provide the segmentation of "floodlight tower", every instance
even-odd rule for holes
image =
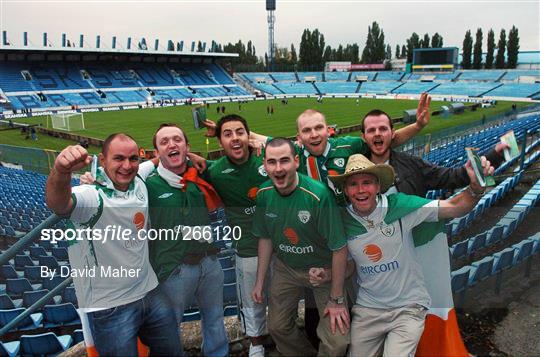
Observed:
[[[275,20],[274,11],[276,8],[276,0],[266,0],[267,19],[268,23],[268,70],[273,72],[274,66],[275,49],[274,42],[274,28]]]

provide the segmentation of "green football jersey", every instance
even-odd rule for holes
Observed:
[[[332,251],[341,249],[347,244],[338,207],[332,194],[325,185],[299,173],[299,183],[295,190],[287,196],[280,195],[270,181],[265,182],[257,194],[257,205],[252,232],[257,237],[271,239],[274,250],[279,258],[290,267],[298,269],[308,269],[312,267],[331,267],[332,257]]]
[[[150,240],[149,245],[150,261],[160,282],[165,281],[173,271],[181,262],[187,253],[203,253],[211,247],[204,239],[195,240],[195,233],[190,237],[184,237],[181,231],[177,233],[181,227],[210,226],[209,216],[203,194],[196,184],[191,183],[187,184],[185,191],[172,187],[155,171],[145,180],[149,197],[150,224],[152,229],[161,233],[160,239]],[[187,232],[194,233],[188,227]],[[167,239],[163,238],[166,233]]]
[[[341,189],[334,186],[332,182],[327,179],[328,175],[339,175],[343,174],[349,157],[354,154],[361,154],[365,155],[369,152],[369,148],[362,138],[358,137],[346,136],[347,137],[328,138],[328,145],[326,151],[320,156],[315,158],[316,165],[310,163],[308,159],[311,155],[305,150],[299,154],[300,160],[300,165],[298,171],[322,182],[330,188],[334,193],[339,205],[345,204],[345,198]]]
[[[240,227],[241,231],[241,238],[238,240],[233,240],[233,244],[236,249],[239,256],[244,257],[255,257],[258,253],[258,240],[254,238],[251,230],[256,201],[256,195],[260,185],[268,179],[267,174],[263,165],[263,155],[257,156],[252,153],[247,161],[240,165],[234,164],[225,156],[212,163],[207,172],[208,181],[212,184],[225,204],[228,222],[231,227]]]

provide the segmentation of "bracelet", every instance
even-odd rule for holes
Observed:
[[[486,191],[485,189],[478,193],[474,191],[470,185],[468,186],[468,190],[470,194],[473,198],[478,198],[483,197]]]

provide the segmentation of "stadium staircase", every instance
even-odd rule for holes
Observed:
[[[359,93],[363,82],[358,82],[358,85],[356,89],[355,93]]]
[[[286,93],[274,84],[272,84],[273,87],[281,93],[283,94],[287,94]]]
[[[325,72],[322,72],[322,81],[325,82],[326,82],[326,79]]]
[[[372,81],[376,81],[377,77],[379,73],[380,72],[376,72],[372,79]]]
[[[401,87],[407,83],[405,82],[400,82],[399,85],[398,85],[394,88],[389,91],[391,93],[393,93],[393,91]]]
[[[298,72],[295,71],[294,74],[297,82],[300,82],[300,79],[298,75]]]
[[[316,92],[316,94],[321,95],[322,95],[322,93],[317,86],[315,82],[312,82],[312,84]]]
[[[351,79],[353,72],[350,72],[347,79],[347,82],[350,82],[351,80]]]
[[[433,90],[441,85],[441,83],[439,83],[427,90],[428,94],[431,90]]]
[[[495,81],[496,82],[500,82],[504,76],[508,73],[508,71],[504,71]]]
[[[268,73],[268,74],[270,77],[274,82],[278,82],[278,80],[274,77],[273,77],[271,73]]]
[[[452,79],[451,78],[451,82],[455,82],[458,81],[459,77],[464,73],[462,72],[460,72],[457,76]]]
[[[402,81],[404,78],[404,76],[405,78],[408,73],[403,73],[403,74],[398,80],[398,81]]]
[[[494,90],[498,88],[503,86],[505,84],[501,83],[500,84],[480,94],[479,97],[481,97]]]

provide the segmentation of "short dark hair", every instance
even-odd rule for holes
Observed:
[[[182,133],[184,137],[187,146],[187,144],[189,144],[187,136],[185,132],[180,126],[175,123],[162,123],[157,129],[154,134],[152,140],[154,148],[155,149],[157,150],[157,144],[156,140],[157,134],[162,128],[167,127],[175,127],[181,130]]]
[[[295,147],[291,140],[281,137],[275,137],[268,141],[266,145],[265,155],[265,159],[266,157],[267,149],[270,147],[279,147],[283,145],[287,145],[289,148],[293,157],[297,155]]]
[[[102,153],[105,157],[106,156],[109,149],[111,143],[114,139],[118,137],[120,138],[129,139],[135,142],[136,143],[135,139],[131,136],[127,134],[123,133],[113,133],[108,136],[104,141],[102,145]]]
[[[225,116],[224,116],[217,122],[216,129],[216,136],[219,140],[221,137],[222,131],[222,127],[225,123],[235,121],[241,122],[248,135],[250,133],[247,122],[244,118],[236,114],[230,114]]]
[[[364,133],[365,127],[364,128],[364,123],[367,117],[372,116],[377,116],[384,115],[388,118],[391,130],[392,128],[393,130],[393,125],[391,117],[385,112],[379,109],[375,109],[370,111],[363,117],[361,124],[361,132]]]

